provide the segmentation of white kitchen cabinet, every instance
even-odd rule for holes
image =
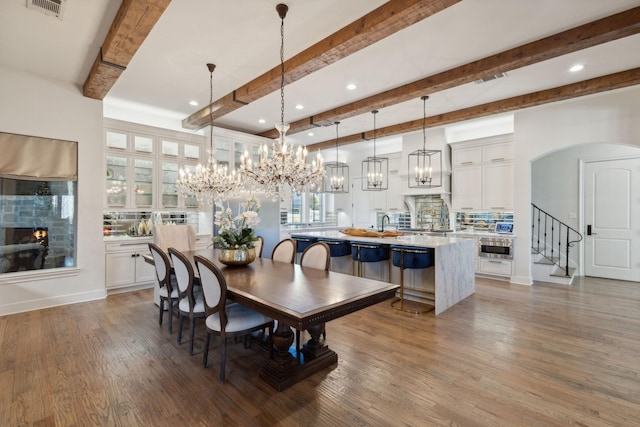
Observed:
[[[452,178],[452,211],[498,211],[513,210],[513,145],[511,141],[511,135],[494,137],[452,144],[452,161],[453,165]]]
[[[482,180],[482,192],[483,198],[482,205],[483,209],[492,210],[513,210],[513,194],[514,190],[513,183],[514,174],[512,161],[492,164],[484,165],[482,169],[483,173]]]
[[[148,244],[151,240],[145,238],[143,242],[138,240],[134,242],[128,241],[115,242],[106,244],[106,286],[108,290],[115,290],[121,288],[128,288],[133,286],[142,287],[149,287],[153,285],[156,279],[154,267],[144,261],[142,255],[149,253]]]
[[[478,210],[482,208],[482,166],[467,166],[463,167],[454,168],[452,179],[452,200],[453,210]]]
[[[501,276],[510,277],[512,276],[512,260],[501,260],[486,258],[479,258],[479,269],[476,271],[479,273]]]

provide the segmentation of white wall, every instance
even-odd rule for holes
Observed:
[[[515,272],[512,282],[526,284],[532,284],[529,256],[522,257],[517,254],[528,254],[530,250],[530,205],[532,201],[532,162],[548,153],[583,144],[617,144],[635,146],[640,146],[640,86],[632,87],[524,110],[515,114],[514,118],[515,190],[515,233],[518,237],[515,242]],[[557,175],[563,174],[563,170],[556,170]]]
[[[74,141],[78,141],[79,170],[77,220],[77,270],[72,270],[73,274],[61,277],[57,276],[54,270],[16,273],[0,276],[0,315],[105,297],[104,247],[102,236],[103,151],[102,124],[102,102],[83,97],[80,88],[59,82],[47,80],[0,66],[0,131],[28,135]]]

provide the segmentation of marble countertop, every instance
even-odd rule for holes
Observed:
[[[401,245],[431,248],[452,245],[467,240],[461,237],[452,237],[409,235],[394,237],[376,237],[354,236],[348,235],[334,230],[332,231],[300,232],[291,234],[296,235],[327,238],[342,240],[374,243],[392,245]]]

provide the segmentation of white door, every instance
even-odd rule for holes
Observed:
[[[585,251],[585,275],[589,276],[632,281],[640,281],[640,158],[618,160],[585,162],[584,181],[585,201],[584,205],[585,215],[584,245]]]

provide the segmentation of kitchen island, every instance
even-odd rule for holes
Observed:
[[[424,270],[432,270],[426,280],[434,283],[424,283],[424,289],[428,289],[434,305],[436,316],[475,292],[475,267],[476,245],[475,240],[456,237],[422,236],[415,235],[392,237],[371,237],[347,235],[338,231],[318,231],[316,232],[294,233],[298,236],[304,236],[318,238],[324,238],[347,241],[368,242],[378,244],[412,246],[419,248],[429,248],[434,250],[434,265]],[[398,270],[397,266],[392,269]]]

